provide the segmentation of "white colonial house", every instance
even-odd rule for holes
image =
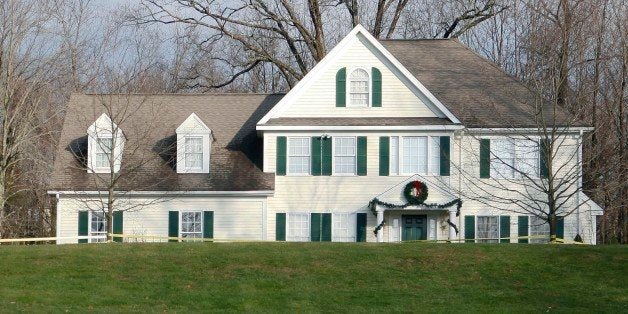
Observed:
[[[113,234],[125,234],[125,241],[150,240],[147,236],[179,238],[212,238],[216,240],[383,242],[411,240],[435,240],[520,243],[548,241],[549,225],[532,214],[544,198],[536,189],[551,177],[556,180],[573,172],[581,174],[581,138],[592,129],[558,109],[554,120],[561,126],[551,168],[543,162],[538,122],[530,104],[537,98],[526,87],[456,40],[376,40],[360,25],[353,30],[287,94],[227,94],[73,95],[69,102],[55,162],[50,192],[57,199],[56,230],[60,243],[86,242],[75,237],[90,236],[92,242],[102,241],[107,221],[102,210],[106,202],[112,170],[115,178]],[[558,212],[557,235],[571,241],[579,234],[585,243],[596,244],[596,218],[603,210],[579,191],[579,178],[563,189],[566,196]]]

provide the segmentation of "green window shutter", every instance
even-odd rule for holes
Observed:
[[[448,136],[441,136],[440,139],[440,175],[443,176],[449,176],[450,174],[450,137]]]
[[[179,235],[179,212],[177,211],[169,211],[168,236],[169,237],[178,237]],[[177,240],[172,239],[168,241],[171,242],[177,242]]]
[[[88,234],[89,222],[89,212],[87,211],[79,211],[78,214],[78,236],[87,236]],[[78,243],[88,243],[88,239],[80,239],[79,238]]]
[[[356,218],[356,242],[366,242],[366,233],[367,217],[367,213],[357,213]]]
[[[372,107],[381,107],[382,105],[382,82],[381,71],[373,66],[372,71]]]
[[[214,231],[214,212],[212,211],[204,211],[203,214],[203,237],[209,239],[213,239],[214,235],[213,233]]]
[[[327,176],[332,175],[332,139],[331,137],[327,137],[322,140],[322,162],[321,171],[322,175]]]
[[[564,239],[564,217],[558,217],[557,215],[556,228],[556,234],[557,238],[562,239]]]
[[[465,239],[468,239],[464,242],[474,242],[475,236],[475,216],[468,216],[468,215],[464,217],[465,225]]]
[[[527,237],[528,235],[528,221],[529,217],[527,216],[518,216],[518,236],[521,237]],[[520,239],[519,238],[518,243],[528,243],[528,239],[526,238],[524,239]]]
[[[332,214],[330,213],[325,213],[321,214],[321,241],[326,242],[331,242],[332,238]]]
[[[379,176],[389,176],[390,158],[390,138],[383,136],[379,138]]]
[[[321,240],[321,214],[319,213],[311,213],[310,222],[311,241],[314,242],[320,242]]]
[[[311,174],[315,176],[320,176],[321,174],[321,141],[321,137],[312,137],[311,140]]]
[[[285,136],[278,136],[277,138],[276,157],[276,175],[282,176],[286,174],[286,170],[287,148],[287,140]]]
[[[286,214],[284,213],[276,213],[276,241],[286,241]]]
[[[500,216],[500,234],[501,240],[500,238],[500,243],[509,243],[510,241],[510,216]]]
[[[367,175],[367,137],[363,136],[359,136],[358,138],[357,136],[357,173],[359,176],[363,176]]]
[[[123,211],[115,211],[113,214],[113,223],[112,230],[114,234],[123,234]],[[115,242],[123,242],[123,238],[121,237],[114,237],[113,240]]]
[[[540,151],[539,156],[540,170],[540,174],[541,178],[548,178],[549,171],[548,166],[548,157],[549,159],[548,151],[549,143],[547,139],[541,139],[539,146]]]
[[[480,142],[480,178],[490,178],[490,140],[488,139],[481,139]]]
[[[336,107],[346,107],[346,68],[343,68],[339,69],[336,75]]]

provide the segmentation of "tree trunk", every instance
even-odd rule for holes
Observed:
[[[555,243],[557,238],[557,231],[556,233],[557,227],[556,229],[557,223],[557,217],[554,211],[549,216],[550,236],[550,243]]]

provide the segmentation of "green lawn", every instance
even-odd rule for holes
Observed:
[[[169,243],[165,244],[145,244],[0,246],[0,311],[106,311],[203,311],[220,309],[231,311],[333,311],[370,312],[379,311],[448,312],[543,312],[547,311],[574,312],[628,312],[628,247],[613,246],[526,245],[419,244],[415,243],[383,245],[368,244],[294,243],[243,243],[233,244],[193,243],[184,244]]]

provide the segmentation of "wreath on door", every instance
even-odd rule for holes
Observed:
[[[409,204],[415,205],[419,205],[424,203],[428,196],[428,189],[427,185],[423,182],[416,180],[408,183],[405,187],[403,192],[406,199]]]

